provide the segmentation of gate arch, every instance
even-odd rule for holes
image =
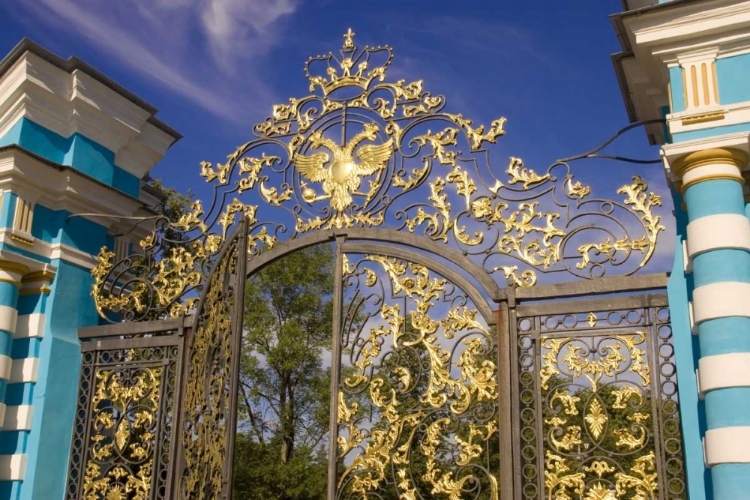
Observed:
[[[335,240],[346,253],[385,255],[426,266],[466,292],[487,324],[498,327],[496,379],[509,381],[497,391],[501,449],[508,455],[491,498],[515,498],[534,481],[548,494],[567,494],[566,487],[602,496],[617,484],[598,466],[598,479],[584,480],[583,465],[557,454],[552,466],[558,482],[551,484],[523,478],[517,393],[513,386],[530,385],[524,368],[513,367],[521,351],[530,351],[518,326],[517,298],[532,296],[537,283],[561,276],[594,284],[589,293],[618,292],[603,274],[631,275],[649,263],[664,225],[656,211],[662,200],[637,176],[617,190],[618,199],[594,198],[592,188],[575,179],[569,166],[574,160],[606,156],[599,151],[611,142],[582,155],[556,161],[540,173],[511,156],[502,176],[491,164],[487,147],[505,134],[506,118],[495,119],[489,126],[477,125],[459,113],[448,112],[445,99],[425,91],[421,80],[408,83],[386,79],[394,54],[389,46],[357,48],[350,29],[339,52],[311,58],[304,64],[311,94],[274,106],[272,116],[253,128],[256,137],[229,155],[225,164],[202,162],[200,175],[214,186],[213,199],[206,207],[199,200],[177,221],[159,220],[153,234],[140,243],[143,250],[116,263],[107,248],[100,251],[93,294],[100,315],[135,322],[170,316],[187,332],[180,368],[184,381],[176,396],[160,408],[179,416],[178,445],[168,461],[174,468],[162,492],[192,498],[231,497],[230,457],[234,429],[226,427],[236,403],[225,401],[237,381],[236,348],[241,331],[242,287],[239,280],[295,250]],[[186,406],[211,371],[195,343],[212,327],[205,349],[223,353],[217,370],[227,376],[215,381],[217,390],[192,409]],[[187,461],[185,451],[207,438],[203,424],[220,426],[225,446],[204,446]],[[225,301],[230,287],[233,300],[219,322],[206,307]],[[119,325],[88,336],[127,334],[127,326]],[[525,459],[539,470],[546,467],[542,454]],[[435,489],[463,495],[461,487],[446,483]],[[554,432],[576,433],[559,418]],[[540,448],[556,442],[536,432]],[[87,447],[83,444],[76,463],[86,462]],[[78,443],[90,435],[83,420]],[[85,480],[109,484],[101,473]],[[586,295],[586,284],[570,296]],[[407,488],[400,498],[416,498]],[[338,429],[332,413],[331,436]],[[665,455],[654,468],[664,468]],[[166,331],[155,324],[154,332]]]

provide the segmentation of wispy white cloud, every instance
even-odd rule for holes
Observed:
[[[279,38],[279,22],[296,11],[296,0],[134,0],[119,2],[104,0],[38,0],[19,3],[32,18],[53,30],[60,29],[86,39],[108,57],[112,57],[142,77],[158,83],[208,111],[223,118],[239,121],[247,110],[237,109],[237,102],[264,102],[271,99],[270,91],[259,79],[247,78],[252,72],[252,63],[271,49]],[[254,99],[242,99],[251,95]]]

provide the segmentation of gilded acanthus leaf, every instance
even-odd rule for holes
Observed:
[[[593,399],[589,406],[584,418],[589,430],[595,439],[599,439],[603,431],[605,425],[608,420],[608,417],[604,409],[597,399]]]

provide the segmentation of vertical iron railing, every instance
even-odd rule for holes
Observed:
[[[686,499],[675,369],[666,295],[659,290],[666,282],[666,276],[648,275],[535,288],[531,290],[517,290],[515,307],[511,307],[509,322],[514,349],[512,355],[514,367],[513,398],[516,490],[515,497],[526,499],[568,497],[615,499],[620,498]]]
[[[79,329],[82,363],[66,496],[70,500],[85,498],[105,498],[119,493],[124,498],[171,499],[175,443],[178,436],[174,418],[179,405],[185,327],[189,327],[191,318],[111,325]]]

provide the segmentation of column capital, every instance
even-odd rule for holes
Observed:
[[[29,272],[29,268],[26,266],[20,263],[8,260],[4,260],[0,259],[0,282],[5,282],[14,284],[18,286],[21,282],[23,276]]]
[[[739,149],[727,148],[711,148],[703,150],[692,152],[678,158],[672,163],[671,169],[674,174],[684,180],[685,174],[694,169],[703,166],[715,164],[719,164],[732,165],[740,171],[747,165],[750,155],[746,152]]]
[[[19,293],[22,295],[44,294],[48,296],[51,291],[50,284],[56,275],[56,270],[51,266],[45,266],[42,270],[29,272],[22,277],[22,285]]]
[[[745,132],[704,138],[671,144],[663,146],[661,152],[665,168],[669,178],[676,188],[684,192],[689,186],[704,181],[724,179],[734,180],[744,185],[743,174],[747,175],[746,169],[750,158],[750,134]]]

